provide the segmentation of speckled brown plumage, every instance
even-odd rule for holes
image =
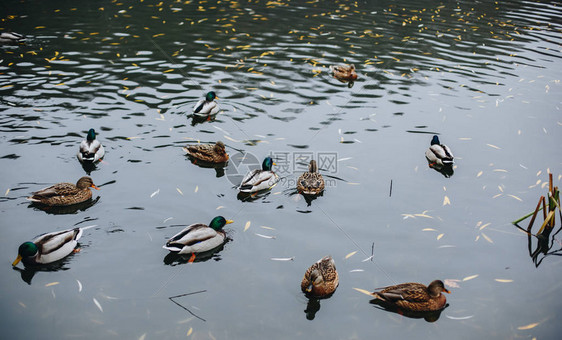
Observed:
[[[84,202],[92,197],[92,193],[89,188],[94,188],[98,190],[100,189],[95,186],[91,178],[86,176],[80,178],[76,184],[68,183],[58,183],[52,186],[45,188],[33,193],[32,197],[28,197],[28,200],[50,206],[66,206]]]
[[[444,308],[446,304],[446,298],[441,292],[451,293],[444,287],[442,280],[434,280],[428,287],[419,283],[405,283],[387,287],[381,288],[373,293],[374,297],[387,304],[399,308],[410,311],[416,311],[420,312],[427,311],[435,311]]]
[[[330,68],[334,77],[335,78],[341,81],[353,81],[357,79],[357,75],[355,71],[355,67],[352,63],[352,65],[343,64],[341,65],[331,65]]]
[[[194,158],[205,162],[212,163],[224,163],[229,160],[229,156],[226,152],[224,142],[219,141],[214,144],[205,144],[191,145],[184,149],[188,155]]]
[[[334,293],[339,283],[339,278],[336,270],[335,263],[331,256],[326,256],[312,265],[306,272],[301,283],[301,290],[306,293],[318,297],[326,297]]]
[[[315,160],[311,160],[309,166],[309,171],[304,173],[298,178],[297,183],[297,192],[307,195],[316,195],[320,194],[324,190],[325,184],[322,175],[318,173],[317,165]]]

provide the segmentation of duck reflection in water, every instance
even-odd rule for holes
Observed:
[[[444,177],[449,178],[453,176],[454,174],[454,166],[451,164],[442,165],[434,164],[428,161],[428,166],[438,172],[442,174]]]
[[[180,254],[176,252],[171,252],[166,255],[163,260],[164,264],[173,266],[175,265],[196,262],[205,262],[212,259],[216,261],[223,260],[219,253],[224,249],[224,246],[230,239],[227,238],[226,242],[222,245],[212,250],[204,252],[197,253],[195,257],[191,255],[184,254]]]
[[[376,305],[376,308],[386,311],[396,313],[403,316],[410,318],[416,319],[420,319],[422,318],[426,321],[431,323],[437,321],[440,317],[442,311],[450,305],[448,303],[441,309],[437,311],[429,311],[421,312],[413,311],[402,309],[392,304],[387,303],[378,299],[372,299],[369,303]]]
[[[65,271],[71,269],[67,266],[70,261],[71,255],[61,260],[48,264],[31,266],[27,265],[23,269],[15,266],[12,267],[12,269],[19,272],[23,281],[30,285],[32,280],[34,276],[37,272],[50,272]]]
[[[94,199],[90,199],[84,202],[67,206],[49,206],[38,203],[33,202],[29,204],[28,208],[32,208],[37,210],[41,210],[49,214],[57,215],[68,214],[75,214],[80,211],[84,211],[96,204],[100,200],[101,196],[98,196]]]

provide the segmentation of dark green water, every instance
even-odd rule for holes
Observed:
[[[25,45],[0,46],[0,197],[1,319],[3,338],[163,339],[168,338],[221,339],[363,339],[367,338],[558,339],[562,312],[561,257],[548,254],[537,267],[529,255],[527,236],[509,223],[534,209],[539,196],[547,193],[548,170],[554,175],[554,184],[560,186],[562,170],[561,3],[495,2],[207,1],[160,2],[156,1],[7,1],[0,3],[2,28],[28,35]],[[242,150],[261,160],[269,153],[276,158],[282,181],[267,195],[248,202],[237,199],[236,180],[248,167],[230,165],[225,174],[190,164],[181,147],[195,141],[224,141],[232,157]],[[61,214],[30,207],[25,198],[33,191],[59,181],[74,182],[86,173],[74,155],[89,128],[95,128],[107,152],[104,161],[90,174],[101,190],[94,192],[95,205]],[[380,310],[353,287],[371,291],[377,287],[411,281],[427,283],[435,279],[447,280],[449,305],[433,323]],[[97,224],[81,238],[81,250],[50,271],[20,271],[10,268],[19,244],[45,232]],[[207,222],[219,214],[236,221],[225,228],[231,240],[210,260],[188,264],[168,261],[165,241],[190,223]],[[331,298],[311,303],[300,291],[300,280],[309,265],[330,253],[336,262],[341,284]],[[320,158],[327,185],[324,195],[308,204],[293,187],[303,168],[299,157]],[[450,179],[428,167],[424,154],[434,133],[453,149],[457,160]],[[193,106],[210,88],[217,92],[222,111],[214,121],[196,122],[190,115]],[[329,76],[328,65],[346,62],[355,64],[360,77],[351,88]],[[555,235],[551,253],[562,248],[560,235]],[[199,292],[173,300],[168,297]]]

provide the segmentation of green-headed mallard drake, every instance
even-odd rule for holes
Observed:
[[[432,139],[431,144],[429,148],[426,152],[426,159],[430,162],[430,166],[435,165],[439,166],[452,165],[454,162],[454,157],[450,148],[445,145],[441,144],[439,139],[437,135],[434,135]]]
[[[309,164],[309,171],[304,173],[298,178],[297,183],[297,191],[302,194],[309,195],[316,195],[320,194],[324,190],[325,184],[322,175],[318,173],[318,169],[317,164],[315,160],[311,160]]]
[[[96,133],[94,129],[90,129],[87,134],[86,139],[81,141],[81,142],[77,156],[80,162],[84,163],[85,162],[94,163],[102,159],[105,153],[104,148],[100,142],[96,138]]]
[[[377,299],[389,306],[411,311],[419,312],[434,311],[444,308],[446,304],[446,298],[441,292],[450,293],[450,291],[445,288],[444,283],[440,280],[435,280],[430,283],[428,287],[419,283],[405,283],[376,289],[378,290],[371,294]]]
[[[189,156],[202,161],[210,163],[225,163],[229,160],[229,156],[225,149],[225,144],[221,141],[217,141],[216,144],[202,144],[192,145],[188,146],[184,149]]]
[[[349,65],[345,64],[340,64],[342,65],[330,65],[330,70],[335,78],[343,82],[352,82],[356,80],[357,79],[357,75],[355,71],[355,67],[353,64]]]
[[[73,252],[77,245],[78,241],[82,235],[84,230],[92,227],[76,228],[43,234],[39,236],[32,241],[23,243],[19,246],[17,259],[11,265],[16,266],[21,260],[26,265],[37,265],[48,264],[60,260]]]
[[[14,32],[1,32],[0,35],[0,43],[3,44],[16,44],[23,43],[26,39],[24,35]]]
[[[205,252],[216,248],[220,246],[224,243],[227,234],[221,229],[227,224],[233,223],[233,220],[227,220],[221,216],[216,216],[208,226],[201,223],[193,224],[187,227],[169,239],[163,247],[163,248],[173,252],[178,252],[178,254],[193,254]]]
[[[206,94],[205,98],[198,101],[194,107],[193,110],[194,115],[199,116],[208,116],[217,114],[219,112],[220,108],[218,104],[215,100],[217,97],[215,91],[211,91]]]
[[[26,199],[36,203],[40,203],[49,206],[66,206],[81,203],[88,200],[92,197],[92,193],[89,188],[100,189],[96,186],[95,186],[91,178],[87,176],[84,176],[79,179],[75,185],[71,183],[59,183],[32,193],[34,194]]]
[[[262,164],[262,169],[255,169],[248,173],[243,179],[239,187],[239,191],[243,193],[252,193],[272,188],[279,181],[279,177],[276,173],[272,171],[272,166],[275,165],[271,157],[266,157]]]
[[[317,297],[326,297],[334,293],[339,283],[339,278],[336,270],[335,263],[331,256],[325,256],[307,269],[301,282],[301,290],[305,293]]]

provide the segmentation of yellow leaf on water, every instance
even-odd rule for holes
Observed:
[[[479,276],[479,274],[474,275],[470,276],[469,276],[462,279],[462,281],[466,281],[471,280]]]
[[[183,192],[178,188],[175,189],[177,190],[179,194],[183,195]]]
[[[223,206],[219,206],[215,209],[217,210],[219,210],[225,207]]]
[[[540,324],[541,323],[533,323],[531,324],[530,324],[523,326],[518,327],[519,330],[526,330],[534,328]]]
[[[522,201],[522,199],[514,195],[509,194],[508,196],[509,196],[519,201]]]
[[[10,189],[7,189],[4,196],[8,196],[8,195],[10,191]]]
[[[356,254],[357,252],[358,251],[354,251],[350,253],[345,256],[345,259],[347,259]]]
[[[485,228],[492,223],[487,223],[485,224],[478,229],[481,230]]]
[[[422,231],[438,231],[436,229],[430,228],[426,228],[422,229]]]
[[[239,141],[234,139],[226,135],[224,135],[224,138],[229,140],[233,142],[241,142]]]
[[[493,242],[491,238],[486,235],[487,234],[482,233],[482,235],[488,242],[493,244]]]
[[[502,149],[500,147],[490,144],[486,144],[487,146],[497,149]]]
[[[514,281],[510,279],[509,279],[495,279],[495,281],[503,283],[509,283]]]
[[[244,228],[244,232],[248,230],[251,224],[251,221],[247,221]]]
[[[198,191],[198,185],[197,185],[194,190],[195,193],[199,192]]]
[[[46,283],[45,287],[49,287],[52,286],[57,285],[61,282],[52,282],[47,284]]]
[[[448,205],[452,204],[451,203],[448,197],[449,196],[445,196],[443,202],[443,206]]]
[[[355,290],[362,293],[367,295],[372,296],[372,293],[366,290],[358,288],[352,288]]]
[[[480,171],[477,175],[476,177],[480,177],[483,173],[483,171]]]
[[[437,236],[437,240],[440,240],[444,235],[444,233],[442,233]]]
[[[192,334],[193,330],[193,329],[191,326],[186,335],[186,336],[190,336]]]

